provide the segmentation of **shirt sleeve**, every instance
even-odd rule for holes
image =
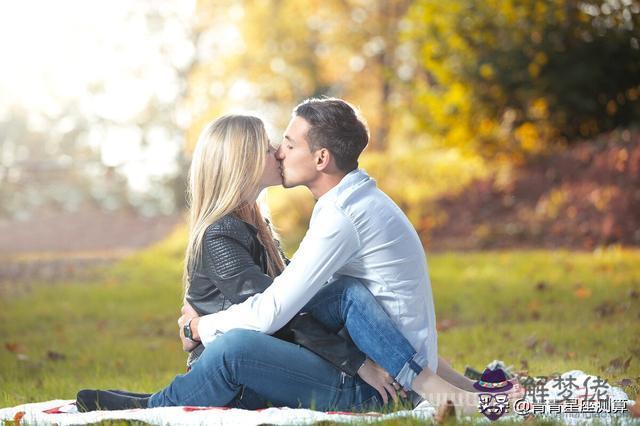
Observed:
[[[360,242],[353,223],[345,216],[343,212],[332,206],[327,206],[321,211],[321,215],[315,220],[303,239],[298,250],[284,272],[274,280],[272,285],[262,293],[254,295],[242,303],[234,305],[223,311],[201,317],[198,328],[201,340],[206,345],[212,342],[216,336],[235,328],[242,328],[272,334],[292,319],[323,286],[335,272],[350,261],[360,248]]]

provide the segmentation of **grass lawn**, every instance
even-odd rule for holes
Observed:
[[[640,251],[614,248],[590,253],[559,251],[517,251],[437,254],[428,256],[439,325],[439,352],[461,372],[467,364],[479,369],[494,359],[501,359],[516,368],[537,376],[577,369],[607,378],[612,384],[627,378],[625,389],[633,399],[638,394],[640,377]],[[136,391],[155,391],[184,369],[185,357],[180,348],[176,325],[182,292],[180,284],[183,234],[177,233],[160,244],[109,268],[100,282],[45,284],[22,288],[17,284],[1,297],[0,305],[0,407],[59,398],[73,398],[80,388],[118,388]]]

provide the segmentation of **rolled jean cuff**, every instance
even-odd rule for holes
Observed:
[[[404,391],[412,390],[411,385],[416,376],[422,372],[422,366],[427,364],[426,356],[417,353],[408,361],[407,361],[398,374],[395,378],[396,382],[403,386]]]
[[[163,402],[159,394],[160,393],[155,393],[149,398],[148,403],[148,408],[153,408],[163,406],[162,402]]]

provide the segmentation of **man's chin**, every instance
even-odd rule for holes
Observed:
[[[300,185],[299,183],[292,182],[285,179],[283,179],[282,186],[287,189],[296,187]]]

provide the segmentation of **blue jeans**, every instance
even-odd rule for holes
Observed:
[[[231,406],[251,409],[262,408],[268,405],[313,408],[320,410],[356,410],[373,409],[381,406],[380,397],[376,390],[357,377],[349,377],[315,354],[302,347],[258,332],[236,329],[225,333],[208,346],[189,372],[176,377],[170,385],[150,397],[149,407],[184,405],[203,406]],[[328,328],[337,332],[345,325],[356,345],[407,388],[411,381],[422,369],[412,361],[416,351],[396,329],[391,320],[370,292],[361,282],[349,277],[343,277],[320,291],[301,311],[310,313]]]
[[[358,378],[344,375],[331,364],[304,348],[259,332],[239,329],[234,329],[217,338],[204,352],[188,373],[176,377],[169,386],[150,397],[149,407],[186,405],[195,406],[231,406],[251,409],[264,408],[268,404],[277,406],[313,408],[319,410],[360,410],[375,409],[381,405],[377,391]]]
[[[352,339],[359,349],[388,372],[400,384],[407,390],[411,389],[411,384],[416,375],[422,371],[422,367],[413,361],[416,351],[403,335],[396,328],[393,322],[366,286],[356,279],[351,277],[344,276],[320,290],[306,306],[300,311],[310,313],[328,329],[337,333],[341,328],[346,327]]]

